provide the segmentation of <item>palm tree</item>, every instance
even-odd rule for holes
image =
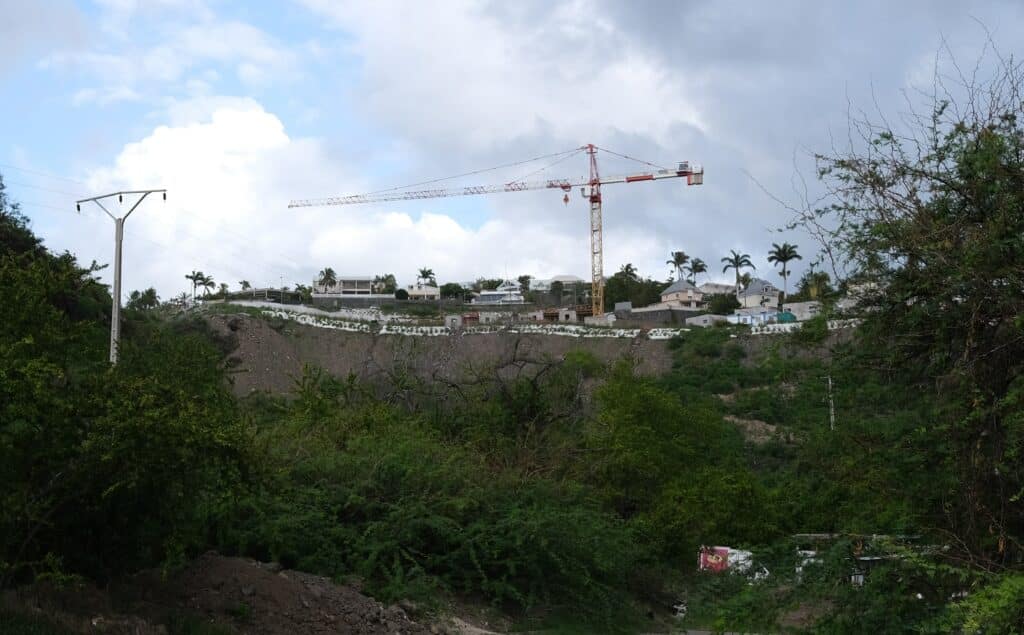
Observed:
[[[748,268],[757,269],[751,262],[749,254],[741,254],[734,250],[730,250],[730,255],[721,259],[722,263],[726,263],[723,269],[723,273],[727,272],[730,268],[734,269],[736,281],[736,292],[738,298],[740,290],[741,269]]]
[[[226,299],[229,291],[229,287],[227,283],[220,283],[219,288],[219,293],[222,297],[222,298]]]
[[[387,273],[389,274],[376,275],[373,284],[374,292],[376,293],[393,294],[397,287],[397,282],[394,274]]]
[[[417,278],[417,282],[422,281],[428,283],[432,285],[436,285],[436,281],[435,274],[432,269],[428,268],[419,268],[419,274]]]
[[[251,285],[249,281],[245,280],[241,280],[239,283],[241,290],[244,291],[251,289]]]
[[[337,277],[335,271],[330,267],[326,267],[318,273],[318,283],[327,290],[328,289],[335,286],[337,282]]]
[[[526,294],[529,290],[532,276],[525,274],[520,276],[517,279],[520,284],[521,293]]]
[[[216,284],[212,276],[205,276],[200,280],[199,285],[204,287],[204,296],[209,296],[210,290],[216,287]]]
[[[678,279],[683,279],[683,275],[682,271],[684,270],[685,266],[690,260],[689,256],[682,251],[674,251],[670,253],[671,258],[665,262],[674,268]]]
[[[782,268],[781,274],[783,278],[784,286],[783,299],[788,295],[788,278],[789,272],[787,263],[793,260],[803,258],[796,252],[798,246],[784,242],[781,246],[775,243],[773,243],[767,259],[770,263],[781,264]]]
[[[706,263],[701,258],[695,258],[690,261],[690,265],[686,268],[690,273],[690,279],[691,283],[695,284],[697,275],[708,271]]]
[[[194,303],[195,297],[196,288],[201,285],[205,277],[202,271],[193,270],[191,273],[185,276],[186,279],[192,282],[192,299]]]
[[[631,280],[635,280],[638,278],[636,269],[631,263],[627,263],[621,266],[620,273],[623,273],[627,279]]]

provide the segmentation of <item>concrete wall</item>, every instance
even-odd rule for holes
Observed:
[[[301,376],[304,363],[319,366],[336,376],[345,377],[350,373],[369,381],[386,381],[392,374],[410,374],[426,381],[458,381],[518,359],[528,360],[525,366],[539,368],[538,363],[561,359],[570,350],[586,349],[605,364],[633,354],[639,361],[638,372],[651,375],[662,374],[671,368],[672,357],[665,340],[618,338],[580,338],[546,335],[500,333],[425,337],[346,332],[287,322],[283,325],[241,315],[210,315],[209,320],[215,330],[236,340],[238,345],[231,355],[233,389],[239,396],[261,391],[277,394],[290,393],[294,388],[294,378]]]

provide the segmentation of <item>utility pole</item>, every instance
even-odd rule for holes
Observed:
[[[124,222],[149,194],[161,193],[166,202],[166,189],[158,189],[157,190],[123,191],[89,198],[76,201],[76,210],[80,212],[82,203],[93,202],[103,210],[115,223],[115,253],[112,310],[110,345],[110,362],[115,365],[118,360],[118,350],[120,335],[120,326],[119,322],[120,314],[121,287],[122,275],[122,247]],[[101,201],[116,196],[119,203],[123,203],[124,195],[141,195],[123,217],[117,217],[106,208]]]
[[[827,376],[828,396],[829,406],[830,428],[831,432],[835,430],[835,412],[833,394],[833,382],[830,374]]]

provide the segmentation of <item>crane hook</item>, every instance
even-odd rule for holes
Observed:
[[[563,202],[566,206],[569,203],[570,199],[567,193],[563,197]]]

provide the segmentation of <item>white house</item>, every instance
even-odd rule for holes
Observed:
[[[491,290],[482,290],[477,297],[472,300],[473,304],[493,305],[510,304],[521,304],[525,302],[524,296],[520,293],[520,285],[516,282],[505,280],[497,289]]]
[[[741,305],[741,308],[756,308],[769,307],[774,309],[778,306],[780,299],[781,291],[769,282],[764,280],[755,278],[746,288],[739,293],[737,298]]]
[[[420,283],[415,285],[409,285],[405,288],[409,295],[409,300],[440,300],[440,292],[438,287]]]
[[[698,287],[698,289],[704,296],[713,295],[722,295],[726,294],[733,295],[736,291],[736,285],[711,282],[705,282]]]
[[[783,303],[783,311],[793,314],[797,321],[804,321],[812,318],[818,315],[821,310],[821,303],[817,301],[805,301],[805,302]]]
[[[347,276],[345,277],[336,277],[334,285],[325,285],[321,284],[319,279],[314,279],[312,287],[315,294],[329,295],[372,295],[376,290],[373,276]]]
[[[704,328],[712,326],[718,323],[728,323],[728,316],[712,314],[703,314],[684,319],[687,326],[695,326]]]
[[[702,303],[703,295],[701,291],[689,281],[685,280],[678,280],[661,293],[661,301],[670,307],[698,309]]]
[[[778,313],[774,308],[762,307],[754,307],[750,308],[741,308],[736,310],[734,314],[727,316],[728,323],[733,324],[740,324],[754,326],[762,326],[766,324],[774,322],[777,318]]]
[[[530,282],[530,291],[549,292],[553,283],[558,282],[562,283],[563,287],[567,287],[571,285],[580,285],[584,284],[583,279],[573,275],[557,275],[549,279],[532,279]]]

